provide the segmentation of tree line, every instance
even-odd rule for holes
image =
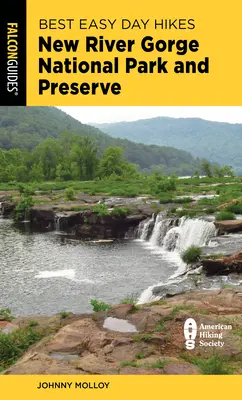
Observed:
[[[81,136],[67,132],[61,134],[59,139],[48,138],[36,146],[32,151],[16,149],[4,150],[0,148],[0,182],[8,182],[12,181],[23,182],[36,182],[57,180],[62,181],[86,181],[96,179],[111,178],[114,180],[137,179],[141,174],[137,165],[126,160],[123,153],[123,148],[116,146],[109,146],[101,153],[95,141],[89,137]],[[209,177],[216,176],[220,177],[226,175],[233,176],[233,172],[231,167],[227,166],[221,168],[204,161],[200,169],[195,172],[194,176],[198,176],[204,173]],[[142,174],[152,172],[162,176],[166,172],[157,166],[155,171],[143,171]]]
[[[111,146],[105,149],[103,153],[99,155],[98,148],[95,142],[88,137],[83,137],[68,133],[63,133],[58,140],[48,138],[35,147],[33,151],[14,149],[6,150],[0,149],[0,182],[19,181],[17,182],[45,181],[58,180],[62,181],[75,180],[92,180],[97,177],[102,178],[106,178],[113,174],[121,177],[134,177],[138,175],[137,165],[128,162],[124,159],[122,147]]]

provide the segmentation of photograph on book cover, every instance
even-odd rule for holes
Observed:
[[[2,375],[42,374],[147,375],[236,375],[242,372],[241,338],[242,334],[242,249],[242,116],[241,107],[34,107],[1,106],[0,111],[0,371]]]

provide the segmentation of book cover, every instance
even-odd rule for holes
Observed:
[[[110,1],[86,3],[76,1],[19,0],[4,4],[0,18],[0,299],[0,390],[2,395],[47,399],[61,398],[114,399],[126,396],[143,399],[159,393],[174,398],[192,396],[224,399],[241,388],[242,356],[242,168],[241,153],[242,143],[240,22],[241,6],[238,0],[223,4],[206,0],[201,4],[186,0],[167,3],[153,0],[148,3],[123,1],[120,5]]]

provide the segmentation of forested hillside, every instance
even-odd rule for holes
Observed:
[[[126,160],[137,165],[140,170],[151,171],[157,168],[161,168],[164,173],[172,174],[187,175],[193,172],[200,167],[200,160],[195,160],[188,152],[182,151],[172,147],[161,147],[153,145],[148,146],[143,144],[138,144],[126,139],[119,139],[113,138],[105,134],[98,129],[81,123],[55,107],[0,107],[0,148],[5,150],[16,149],[32,151],[41,143],[49,138],[58,139],[63,132],[71,132],[77,135],[84,136],[94,141],[97,147],[97,154],[100,156],[107,147],[114,146],[118,146],[123,148],[123,155]]]
[[[171,146],[188,151],[195,157],[206,158],[210,161],[225,165],[228,164],[233,166],[238,171],[242,172],[242,159],[241,155],[242,141],[242,124],[234,124],[215,122],[194,118],[178,118],[159,117],[157,118],[145,119],[132,122],[124,122],[108,124],[94,124],[104,132],[114,137],[127,138],[135,142],[147,144],[153,144],[161,146]]]

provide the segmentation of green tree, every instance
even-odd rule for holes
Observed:
[[[33,164],[33,166],[32,166],[29,174],[31,182],[32,181],[40,182],[44,180],[44,174],[42,165],[39,163],[37,164]]]
[[[207,177],[211,178],[213,176],[211,164],[206,160],[201,164],[201,166],[203,171]]]
[[[34,157],[36,161],[36,162],[41,164],[43,169],[44,177],[47,180],[55,179],[56,177],[56,173],[57,165],[61,162],[62,156],[62,150],[60,145],[58,141],[49,138],[37,146],[34,152]]]
[[[113,174],[120,175],[118,176],[122,175],[123,167],[124,169],[125,160],[123,156],[123,149],[119,147],[110,146],[103,153],[100,162],[100,166],[99,173],[102,178],[107,177]]]
[[[97,152],[97,146],[92,140],[87,137],[80,138],[72,147],[71,150],[71,158],[74,163],[74,169],[76,166],[76,170],[79,174],[79,179],[84,180],[90,180],[94,178],[96,174],[97,170],[98,163]]]
[[[176,175],[171,175],[173,176],[168,177],[165,175],[161,175],[157,172],[154,172],[156,173],[150,175],[149,180],[150,187],[151,193],[156,195],[161,194],[165,192],[171,191],[175,191],[176,190],[177,180],[178,179]]]

